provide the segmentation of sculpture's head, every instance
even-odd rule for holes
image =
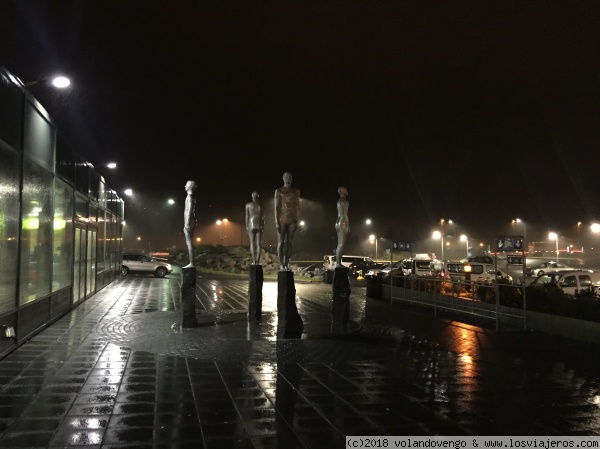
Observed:
[[[348,196],[348,191],[346,187],[340,186],[338,189],[338,193],[341,197],[345,197]]]
[[[186,182],[185,189],[186,191],[190,191],[191,189],[192,193],[197,187],[197,185],[195,181],[190,180]]]
[[[287,171],[283,173],[283,180],[285,184],[291,184],[292,180],[292,176],[291,172]]]
[[[257,191],[253,191],[252,193],[252,197],[253,201],[258,201],[259,197],[259,193]]]

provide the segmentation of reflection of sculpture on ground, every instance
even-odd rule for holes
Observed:
[[[337,207],[338,217],[335,226],[336,232],[337,230],[338,243],[336,251],[336,267],[342,267],[341,263],[343,252],[347,239],[347,235],[349,231],[349,220],[348,215],[349,203],[347,199],[348,192],[346,187],[338,187],[338,193],[340,197],[337,203]]]
[[[291,259],[293,238],[299,222],[300,200],[300,190],[291,187],[292,174],[286,171],[283,175],[284,186],[275,190],[275,217],[278,240],[277,254],[279,258],[281,271],[289,271],[289,263]]]
[[[260,195],[255,190],[252,194],[252,202],[246,204],[245,210],[246,212],[246,227],[248,234],[250,243],[251,261],[251,265],[259,265],[259,262],[261,250],[261,239],[264,228],[264,219],[262,207],[258,200]]]
[[[196,223],[195,214],[195,200],[193,196],[194,191],[197,187],[196,182],[191,180],[186,183],[185,188],[187,195],[185,202],[184,217],[184,231],[189,257],[189,264],[182,268],[189,268],[194,266],[193,249],[193,234]]]

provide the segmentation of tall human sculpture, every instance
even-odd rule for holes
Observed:
[[[340,197],[337,203],[337,207],[338,217],[335,226],[336,232],[337,230],[338,244],[336,250],[336,267],[342,267],[342,256],[347,239],[347,235],[349,231],[349,220],[348,215],[349,203],[347,199],[348,193],[347,188],[342,186],[338,188],[338,193]]]
[[[246,224],[246,228],[249,236],[251,257],[252,265],[259,265],[259,262],[261,250],[261,240],[264,227],[264,218],[262,205],[259,202],[259,194],[255,190],[252,194],[252,202],[247,203],[245,207]]]
[[[197,187],[196,181],[191,180],[186,183],[185,188],[187,195],[185,202],[184,217],[184,231],[189,257],[189,264],[182,268],[189,268],[194,266],[193,259],[193,235],[196,224],[195,211],[195,200],[193,196],[194,192]]]
[[[277,253],[280,263],[280,271],[290,271],[289,267],[289,263],[291,259],[293,238],[299,222],[300,202],[300,190],[291,187],[292,179],[292,174],[286,171],[283,175],[284,185],[275,191],[275,215],[276,227],[278,234],[278,244]]]

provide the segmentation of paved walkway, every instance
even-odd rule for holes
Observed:
[[[247,281],[199,276],[197,291],[199,328],[181,329],[178,273],[160,279],[134,275],[112,284],[0,361],[0,448],[94,447],[98,448],[343,448],[346,435],[600,435],[600,352],[599,347],[520,330],[496,332],[484,326],[431,315],[431,311],[394,306],[365,298],[364,286],[352,288],[352,333],[344,335],[329,334],[331,285],[297,283],[297,305],[306,327],[302,340],[276,339],[276,282],[264,282],[262,324],[249,326],[246,319]]]

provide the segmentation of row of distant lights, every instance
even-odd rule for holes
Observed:
[[[598,223],[594,223],[590,225],[590,230],[595,233],[600,233],[600,224]],[[522,223],[524,222],[520,219],[518,218],[514,220],[513,219],[513,223]],[[365,222],[368,226],[372,224],[372,220],[367,218]],[[452,220],[448,220],[448,224],[452,225],[454,224]],[[438,232],[438,236],[433,238],[435,238],[440,239],[439,231],[435,231]],[[445,220],[441,218],[440,222],[443,224]],[[578,227],[583,223],[579,222],[577,223]],[[557,237],[550,237],[551,240],[553,240]],[[549,233],[552,234],[557,235],[554,233]]]

